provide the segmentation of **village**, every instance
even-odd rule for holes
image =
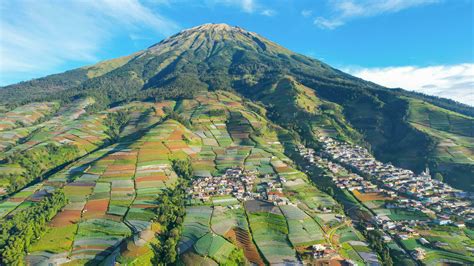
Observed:
[[[385,232],[384,241],[390,242],[393,236],[401,240],[406,240],[412,237],[419,237],[419,233],[414,228],[431,224],[440,225],[453,225],[463,229],[466,221],[474,219],[474,209],[472,205],[472,193],[465,192],[455,189],[439,180],[432,179],[428,169],[417,176],[410,170],[396,167],[389,163],[383,163],[376,160],[365,148],[337,141],[329,137],[321,137],[322,150],[317,152],[313,149],[300,145],[298,149],[301,156],[312,164],[324,167],[332,173],[332,180],[338,188],[360,193],[384,195],[387,199],[384,208],[389,209],[399,209],[426,214],[431,219],[421,220],[416,219],[393,221],[386,215],[375,215],[371,225],[367,225],[367,230],[372,230],[377,226]],[[421,260],[425,257],[425,251],[418,247],[410,254],[414,259]],[[442,247],[447,244],[442,242],[431,243],[421,236],[418,241],[424,245],[431,246]],[[341,176],[341,172],[348,173]]]
[[[320,140],[323,144],[323,150],[317,154],[313,149],[307,149],[300,145],[300,154],[310,162],[325,165],[333,173],[337,173],[347,168],[352,172],[345,176],[334,175],[333,179],[337,187],[351,190],[356,190],[366,193],[382,193],[393,199],[393,203],[387,204],[386,208],[403,208],[422,212],[434,218],[432,221],[440,225],[454,224],[462,228],[463,222],[454,223],[449,217],[456,216],[465,220],[470,220],[474,218],[474,209],[472,205],[473,194],[456,189],[438,180],[432,179],[428,169],[417,176],[410,170],[395,167],[391,164],[378,161],[364,148],[337,141],[328,137],[321,137]]]
[[[188,189],[187,192],[190,198],[195,200],[199,200],[203,202],[209,202],[213,197],[226,196],[232,196],[241,201],[252,200],[256,199],[263,200],[267,200],[271,202],[275,205],[286,205],[291,204],[282,192],[282,183],[286,182],[285,178],[267,174],[260,177],[256,180],[258,173],[255,171],[248,171],[238,167],[237,167],[227,169],[223,175],[196,178]]]

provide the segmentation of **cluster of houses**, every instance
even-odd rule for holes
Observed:
[[[454,225],[461,228],[465,226],[463,222],[451,222],[451,216],[458,216],[460,221],[474,218],[474,211],[470,193],[457,190],[438,180],[432,179],[428,170],[418,175],[409,170],[398,168],[390,164],[385,164],[378,161],[364,148],[336,141],[327,137],[320,138],[324,148],[319,152],[301,145],[298,148],[300,154],[309,162],[325,168],[333,173],[332,178],[337,187],[351,191],[357,191],[365,193],[376,193],[385,197],[386,201],[383,208],[392,209],[400,209],[422,212],[433,219],[423,220],[402,220],[394,221],[386,215],[375,215],[372,222],[366,225],[366,230],[374,230],[376,226],[384,231],[383,238],[384,242],[390,242],[395,238],[406,240],[410,238],[417,238],[420,243],[425,246],[434,246],[441,247],[447,244],[441,242],[431,243],[424,239],[415,228],[423,227],[433,223],[440,225]],[[414,259],[421,260],[426,256],[425,252],[421,247],[409,253]]]
[[[338,186],[343,186],[349,189],[355,189],[367,192],[377,192],[386,194],[397,201],[398,206],[391,207],[408,208],[414,211],[418,210],[427,213],[434,213],[437,217],[436,222],[440,224],[447,224],[451,223],[449,217],[454,215],[466,219],[470,219],[474,218],[474,208],[471,207],[473,195],[470,193],[460,191],[439,180],[432,179],[428,169],[417,176],[410,170],[396,167],[389,163],[383,163],[378,161],[364,148],[359,146],[337,141],[329,137],[321,137],[320,140],[323,144],[323,148],[321,156],[330,158],[338,163],[328,162],[328,167],[331,171],[335,172],[339,171],[342,165],[366,177],[375,178],[374,184],[367,180],[356,174],[349,174],[345,180],[340,178],[337,181]]]
[[[252,171],[245,171],[241,168],[237,167],[235,168],[227,169],[223,175],[217,176],[202,177],[194,180],[192,184],[188,189],[187,193],[191,198],[201,200],[205,202],[210,200],[214,196],[226,196],[231,195],[240,200],[244,200],[252,196],[252,192],[256,176],[256,172]]]
[[[293,205],[285,195],[284,196],[282,184],[288,181],[285,178],[280,176],[267,174],[259,177],[257,172],[245,170],[239,167],[235,167],[226,170],[226,171],[223,175],[217,176],[201,177],[194,180],[191,186],[187,189],[187,193],[191,199],[198,200],[205,202],[210,201],[212,197],[223,196],[232,196],[241,201],[252,200],[256,199],[261,200],[265,200],[271,202],[275,205]]]

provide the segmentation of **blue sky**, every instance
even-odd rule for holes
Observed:
[[[130,54],[158,42],[162,39],[183,29],[205,23],[225,23],[239,26],[258,33],[292,50],[318,59],[352,74],[391,87],[401,87],[450,98],[474,105],[474,8],[472,0],[276,0],[269,1],[257,0],[45,0],[0,1],[0,85],[6,85],[94,63],[98,61]]]

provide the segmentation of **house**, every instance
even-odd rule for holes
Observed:
[[[424,245],[428,245],[431,243],[429,241],[422,237],[418,239],[419,242]]]
[[[464,222],[456,222],[455,225],[456,227],[461,228],[465,228],[466,227]]]
[[[425,258],[426,254],[425,250],[421,248],[415,248],[415,249],[411,254],[415,259],[419,260],[423,260]]]

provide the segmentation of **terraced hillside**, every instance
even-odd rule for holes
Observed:
[[[467,217],[463,224],[454,214],[449,225],[432,225],[442,222],[428,214],[391,210],[388,195],[347,189],[335,184],[335,178],[354,177],[354,172],[334,170],[332,163],[307,164],[300,147],[321,150],[323,136],[368,147],[377,159],[419,172],[428,167],[434,177],[469,191],[474,190],[473,146],[474,128],[471,108],[401,91],[393,91],[343,73],[319,61],[296,54],[254,33],[222,24],[209,24],[183,31],[137,54],[56,75],[0,89],[0,264],[131,265],[182,264],[190,265],[245,264],[321,264],[348,263],[377,265],[383,261],[411,265],[428,262],[471,262],[466,249],[472,247],[472,228]],[[373,221],[381,215],[422,232],[401,241]],[[462,245],[457,245],[445,232],[462,237]],[[418,248],[426,248],[428,258],[417,259]],[[429,239],[434,245],[419,244],[419,235]],[[453,190],[451,197],[466,197],[467,193]],[[403,203],[412,204],[410,197],[403,195]]]
[[[408,115],[408,120],[413,127],[431,137],[434,143],[434,147],[431,151],[431,163],[430,167],[437,170],[446,177],[446,181],[457,187],[470,190],[474,189],[473,185],[471,181],[474,165],[474,118],[446,110],[422,101],[414,100],[410,100],[410,107]]]
[[[331,197],[317,189],[302,172],[295,169],[291,160],[284,155],[284,148],[277,135],[286,132],[255,111],[257,106],[231,93],[222,91],[215,93],[202,93],[192,100],[167,101],[150,104],[131,103],[119,108],[113,108],[101,113],[102,118],[108,114],[126,110],[128,119],[122,126],[116,141],[96,149],[90,149],[88,153],[36,183],[6,197],[0,205],[2,220],[6,222],[22,210],[31,208],[54,191],[63,190],[68,201],[55,216],[46,224],[38,240],[27,247],[28,255],[23,259],[30,264],[47,263],[64,263],[85,264],[89,262],[112,261],[143,264],[151,263],[155,253],[152,247],[159,240],[153,236],[161,230],[155,209],[159,206],[160,194],[168,188],[173,188],[179,178],[173,167],[173,161],[188,159],[196,178],[207,178],[223,174],[229,169],[236,167],[262,175],[258,183],[278,182],[279,178],[287,180],[280,190],[295,205],[278,207],[263,201],[248,202],[244,205],[233,197],[216,197],[204,204],[192,200],[187,203],[182,232],[178,247],[179,260],[224,263],[235,261],[249,261],[259,264],[289,262],[298,263],[305,255],[304,248],[316,243],[330,245],[326,233],[324,218],[331,213],[318,211],[338,205]],[[55,145],[70,145],[85,153],[86,142],[59,143]],[[346,251],[334,260],[349,259],[350,254]],[[89,119],[89,115],[84,114],[72,121]],[[226,210],[230,205],[241,206],[230,211]],[[304,239],[309,232],[311,239]]]
[[[48,102],[59,101],[67,102],[85,96],[93,97],[96,102],[86,109],[95,111],[133,100],[152,100],[157,101],[165,99],[191,98],[203,91],[228,90],[241,94],[252,100],[263,102],[272,121],[287,128],[292,128],[310,142],[315,142],[320,134],[327,134],[346,141],[363,144],[371,149],[380,160],[420,172],[429,164],[433,171],[442,173],[454,186],[459,186],[462,179],[471,189],[474,181],[466,176],[474,175],[470,162],[462,159],[448,165],[436,152],[437,137],[418,127],[414,127],[407,117],[414,107],[413,101],[423,101],[437,107],[425,109],[435,119],[436,110],[458,112],[473,118],[474,108],[446,100],[400,90],[391,90],[351,76],[331,67],[323,62],[294,53],[257,34],[223,24],[206,24],[180,32],[144,50],[131,55],[35,80],[5,87],[0,90],[0,102],[11,109],[21,103],[36,101]],[[458,156],[469,156],[470,148],[458,150]],[[452,131],[453,136],[466,136],[457,131]],[[466,127],[467,134],[472,135],[472,128]],[[11,134],[27,134],[23,131]]]

